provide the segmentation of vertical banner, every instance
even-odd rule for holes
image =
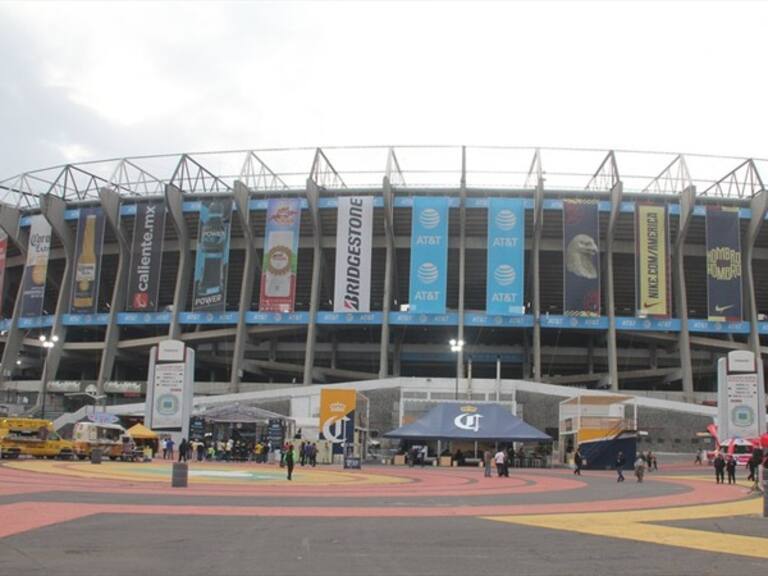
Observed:
[[[564,312],[565,316],[599,317],[600,313],[600,264],[599,239],[599,221],[598,204],[596,200],[563,200],[564,297]]]
[[[742,269],[740,239],[740,224],[738,207],[706,206],[706,248],[708,321],[742,321]]]
[[[163,201],[136,204],[131,253],[126,306],[126,310],[132,312],[139,312],[156,311],[162,258],[162,250],[165,222],[165,205]]]
[[[413,198],[410,274],[410,284],[409,307],[412,313],[444,314],[446,309],[447,259],[449,200],[445,197],[436,197],[418,196]]]
[[[525,216],[523,198],[491,198],[489,203],[488,218],[487,285],[486,312],[490,315],[523,315],[525,310],[524,299],[524,274]]]
[[[260,310],[288,313],[294,311],[301,210],[299,198],[285,198],[283,199],[270,199],[268,203],[265,236],[265,243],[260,290]]]
[[[102,209],[98,207],[80,209],[75,250],[75,272],[73,277],[72,298],[70,309],[71,313],[93,314],[97,310],[101,260],[105,227],[105,218]]]
[[[2,317],[4,286],[4,279],[6,264],[7,251],[8,239],[6,234],[2,231],[0,231],[0,317]]]
[[[21,317],[36,317],[42,315],[43,309],[48,262],[50,252],[51,234],[51,226],[43,215],[33,215],[31,222],[26,262],[22,282],[22,294]]]
[[[668,257],[669,251],[667,206],[663,205],[638,204],[636,208],[636,221],[635,225],[636,235],[636,312],[637,316],[666,318],[670,317],[670,287]]]
[[[333,454],[343,453],[344,443],[354,443],[354,437],[356,398],[356,391],[352,389],[330,389],[322,388],[320,396],[320,437],[331,442],[333,446]]]
[[[334,312],[370,312],[371,271],[373,219],[373,197],[339,197],[337,215],[336,262],[335,278]]]
[[[232,202],[230,197],[224,198],[206,199],[201,202],[195,265],[193,307],[193,311],[212,311],[223,312],[226,308],[226,292],[230,237],[230,228],[232,209]]]
[[[760,375],[755,360],[755,354],[751,351],[739,350],[729,352],[727,356],[718,360],[718,417],[717,421],[718,433],[721,442],[734,438],[750,439],[759,437],[763,432],[759,389],[762,385]]]

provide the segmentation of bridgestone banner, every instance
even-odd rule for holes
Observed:
[[[48,261],[50,252],[51,234],[51,226],[43,215],[33,215],[31,221],[26,262],[22,280],[22,294],[21,317],[37,317],[42,315],[44,300]]]
[[[525,313],[524,296],[524,281],[525,215],[523,199],[517,198],[490,198],[488,216],[487,284],[486,312],[491,315],[521,315]]]
[[[335,285],[334,296],[334,312],[370,312],[371,271],[373,222],[373,197],[365,197],[342,197],[338,198],[337,223]]]
[[[599,217],[597,200],[563,200],[564,300],[564,312],[565,316],[595,317],[600,316],[600,262],[599,239]]]
[[[105,217],[101,208],[95,207],[91,208],[81,208],[79,216],[75,252],[75,266],[73,278],[70,312],[76,314],[93,314],[97,311],[101,263],[105,225]]]
[[[706,258],[707,280],[708,321],[742,321],[742,263],[740,241],[740,224],[738,207],[707,206],[706,215]]]
[[[4,285],[4,278],[6,266],[7,250],[8,241],[7,236],[4,232],[0,231],[0,317],[2,317]]]
[[[158,296],[165,222],[165,205],[163,201],[137,204],[134,222],[126,306],[126,310],[132,312],[150,312],[157,311],[158,305]]]
[[[195,265],[193,311],[209,311],[223,312],[226,308],[226,290],[229,254],[232,201],[228,198],[204,199],[201,204]]]
[[[668,219],[666,205],[648,205],[638,203],[636,209],[636,316],[666,318],[670,316],[670,296],[669,265]]]
[[[300,230],[301,208],[299,198],[270,199],[268,203],[265,236],[265,243],[260,290],[260,310],[286,313],[293,312],[295,304],[297,262]]]
[[[438,197],[417,196],[413,199],[410,274],[410,290],[409,303],[410,313],[445,314],[446,307],[448,223],[449,205],[448,198]]]

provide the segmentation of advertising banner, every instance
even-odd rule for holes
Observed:
[[[79,216],[75,252],[76,258],[72,289],[72,297],[70,312],[74,314],[93,314],[97,311],[101,259],[102,255],[105,225],[105,218],[102,209],[97,207],[81,208]]]
[[[0,317],[2,317],[4,285],[4,278],[6,265],[7,249],[8,241],[7,236],[4,232],[0,231]]]
[[[50,252],[51,234],[51,226],[43,215],[34,215],[31,220],[27,256],[22,282],[22,294],[21,317],[37,317],[42,315],[44,300],[48,261]]]
[[[449,202],[447,197],[436,197],[418,196],[413,199],[410,271],[410,287],[409,304],[411,313],[445,314],[446,306],[448,228]]]
[[[599,221],[598,204],[596,200],[574,200],[568,199],[563,201],[564,303],[564,315],[569,316],[594,317],[600,315],[600,262],[599,239]]]
[[[135,215],[131,252],[126,307],[126,311],[133,312],[153,312],[157,310],[158,304],[157,300],[158,296],[165,222],[165,205],[163,201],[136,204],[136,217]]]
[[[670,287],[668,257],[669,251],[667,205],[651,205],[638,203],[636,209],[636,316],[666,318],[670,316]]]
[[[153,401],[152,428],[156,429],[175,428],[182,428],[183,420],[182,415],[185,368],[185,362],[176,362],[172,363],[157,363],[155,366],[153,387],[154,387]]]
[[[268,203],[265,237],[265,242],[260,291],[260,311],[280,312],[287,313],[293,312],[295,304],[295,294],[301,211],[299,198],[283,198],[281,199],[270,199]]]
[[[354,435],[356,400],[356,391],[352,389],[330,389],[322,388],[320,396],[320,438],[330,441],[333,445],[333,454],[343,453],[344,443],[354,443]]]
[[[193,311],[226,311],[226,292],[232,207],[232,201],[228,197],[202,200],[200,211],[195,265]]]
[[[525,221],[524,200],[519,198],[491,198],[489,202],[488,217],[487,288],[486,310],[489,315],[521,315],[525,313],[524,296],[524,273]]]
[[[708,321],[742,321],[742,269],[740,239],[740,222],[738,208],[721,206],[706,206],[706,248]]]
[[[334,305],[334,312],[370,312],[371,268],[373,221],[373,196],[364,197],[342,197],[338,198],[337,219],[336,258]]]

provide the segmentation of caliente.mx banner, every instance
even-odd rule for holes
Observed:
[[[70,312],[74,314],[94,314],[97,310],[101,262],[105,225],[105,217],[101,208],[97,207],[80,208],[75,249],[76,264],[73,279]]]
[[[708,321],[740,321],[742,317],[742,263],[740,241],[740,224],[738,208],[721,206],[707,206],[706,215],[706,258],[707,280]]]
[[[126,306],[126,310],[130,312],[152,312],[157,310],[158,304],[157,300],[158,296],[165,220],[165,205],[163,201],[138,203],[134,222]]]
[[[299,243],[301,208],[299,198],[283,198],[268,200],[264,253],[260,289],[260,311],[291,313],[294,309],[298,250]]]
[[[370,312],[371,268],[373,220],[373,196],[364,197],[342,197],[338,198],[337,218],[336,259],[334,302],[334,312]]]
[[[565,199],[563,204],[564,300],[564,315],[569,316],[595,317],[600,315],[600,262],[599,239],[599,219],[598,204],[596,200],[585,200]]]
[[[212,311],[223,312],[226,308],[226,292],[230,238],[230,228],[232,208],[232,202],[229,198],[221,199],[203,199],[200,211],[194,281],[193,311]]]
[[[411,313],[445,314],[446,306],[448,218],[449,210],[449,200],[445,197],[416,196],[413,201],[410,265],[410,282],[409,307]]]
[[[668,318],[670,314],[668,247],[667,205],[637,204],[636,208],[636,311],[638,316]]]
[[[33,215],[31,221],[26,262],[22,282],[22,304],[21,317],[36,317],[42,315],[51,239],[51,226],[43,215]]]
[[[520,198],[491,198],[489,202],[488,219],[487,274],[487,287],[486,310],[489,315],[521,315],[525,313],[524,296],[524,267],[525,221],[524,200]]]
[[[333,453],[343,453],[344,443],[354,443],[354,437],[356,400],[356,390],[350,389],[322,388],[320,396],[320,438],[330,441],[333,445]]]

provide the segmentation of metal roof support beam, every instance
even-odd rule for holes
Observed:
[[[396,280],[395,251],[393,224],[393,191],[390,179],[385,174],[382,185],[384,206],[384,224],[386,243],[386,250],[382,309],[382,322],[380,342],[379,373],[379,378],[387,378],[389,371],[390,324],[389,318],[392,302],[393,285],[397,286]]]
[[[314,225],[313,236],[313,264],[311,284],[310,305],[309,317],[307,329],[306,350],[304,366],[303,381],[305,385],[312,385],[314,363],[317,326],[316,318],[319,305],[320,287],[322,276],[322,255],[320,219],[318,202],[319,196],[319,186],[310,177],[307,181],[306,192],[310,214]]]
[[[541,304],[540,257],[542,240],[543,220],[544,213],[543,209],[544,197],[544,179],[539,173],[534,194],[533,232],[532,255],[532,279],[533,283],[532,292],[532,310],[534,318],[533,333],[533,370],[532,379],[537,382],[542,382],[541,322]]]
[[[230,377],[230,383],[232,391],[239,392],[243,374],[242,363],[248,339],[246,320],[247,313],[250,309],[255,276],[260,272],[253,231],[250,222],[250,212],[249,208],[250,192],[247,186],[239,180],[234,183],[234,201],[236,205],[236,217],[239,218],[245,241],[245,253],[244,272],[241,284],[238,321],[232,358]]]
[[[461,343],[464,339],[465,326],[464,319],[465,300],[466,244],[466,233],[465,229],[466,221],[466,209],[465,205],[466,193],[466,147],[462,145],[461,154],[461,172],[459,202],[460,233],[459,242],[459,275],[458,298],[458,315],[457,338]],[[460,379],[464,379],[464,346],[460,345],[456,354],[456,371],[457,383]],[[457,386],[456,392],[458,396],[459,391]]]
[[[179,266],[177,271],[176,284],[174,292],[173,307],[169,326],[168,339],[179,339],[182,331],[179,321],[180,314],[186,305],[193,264],[189,247],[189,237],[183,212],[183,193],[177,186],[170,184],[165,187],[165,200],[172,223],[179,239]]]
[[[2,356],[0,375],[0,384],[13,378],[13,372],[16,367],[16,362],[24,340],[23,331],[19,329],[18,323],[21,316],[21,307],[23,291],[23,274],[14,303],[14,308]],[[21,210],[7,205],[0,205],[0,228],[6,233],[8,237],[20,250],[22,255],[26,258],[29,230],[21,228],[20,224],[21,218]]]
[[[130,257],[130,248],[120,228],[120,197],[118,192],[111,188],[104,187],[99,192],[103,212],[118,241],[118,265],[116,275],[116,280],[113,290],[104,343],[97,382],[98,394],[102,394],[104,382],[111,379],[115,361],[120,329],[117,323],[117,315],[124,307]]]
[[[688,312],[684,263],[684,246],[687,233],[692,217],[695,203],[696,191],[695,186],[687,186],[680,194],[680,212],[677,236],[673,244],[673,259],[672,280],[675,305],[681,325],[679,336],[679,352],[681,365],[682,385],[685,401],[694,401],[693,378],[691,356],[691,340],[688,327]]]
[[[609,385],[612,390],[619,390],[616,332],[615,298],[614,283],[613,250],[614,240],[614,234],[620,210],[623,192],[623,184],[620,180],[615,183],[610,192],[611,209],[609,217],[606,239],[606,276],[607,310],[609,325],[607,338],[609,377]]]

